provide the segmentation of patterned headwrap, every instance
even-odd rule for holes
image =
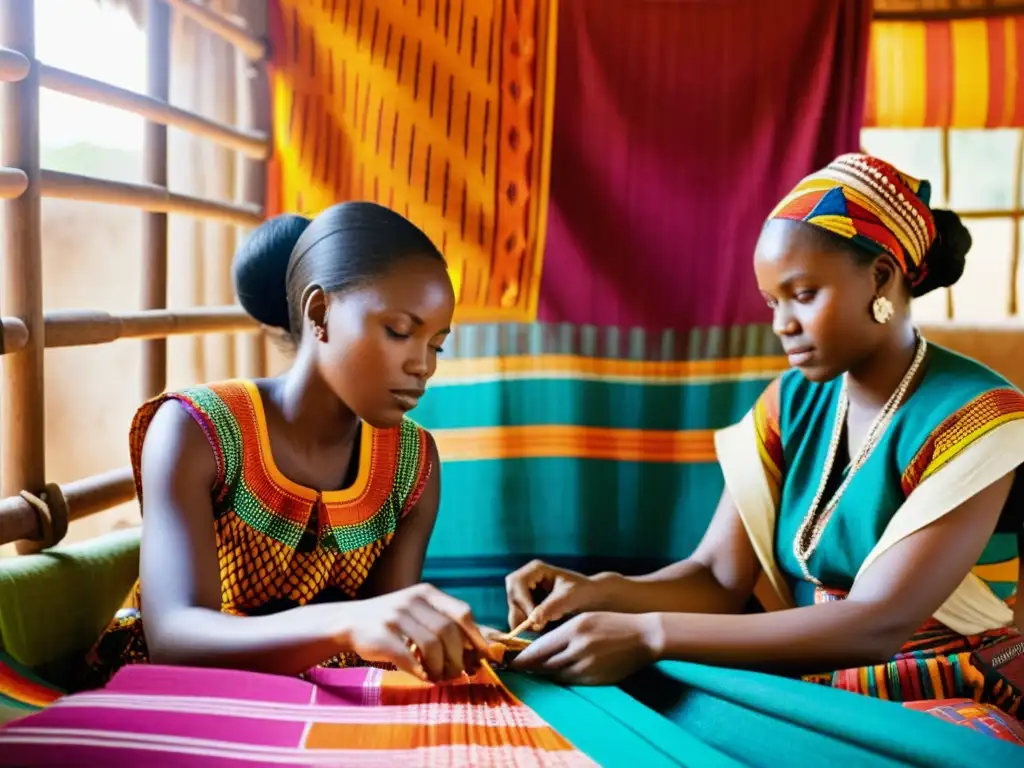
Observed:
[[[936,237],[935,219],[929,205],[931,187],[928,181],[919,180],[904,174],[888,163],[868,155],[851,153],[839,157],[823,169],[803,179],[776,207],[768,218],[802,221],[833,233],[875,253],[890,253],[913,286],[919,283],[926,274],[925,256]]]

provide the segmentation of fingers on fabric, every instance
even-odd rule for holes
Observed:
[[[445,614],[439,612],[424,600],[416,600],[409,606],[414,619],[429,631],[433,642],[430,651],[430,658],[424,662],[432,677],[444,679],[454,678],[464,671],[463,655],[466,638],[459,624]]]
[[[547,581],[553,578],[553,569],[541,560],[533,560],[506,577],[505,583],[509,612],[509,626],[511,630],[523,622],[533,612],[536,607],[533,595],[533,591]]]
[[[515,658],[510,665],[514,668],[531,669],[546,668],[549,660],[565,652],[569,647],[571,635],[565,631],[563,626],[534,641]]]
[[[433,680],[443,679],[445,664],[445,656],[444,649],[433,630],[418,620],[412,609],[402,613],[398,622],[398,631],[406,640],[405,645],[428,679]]]
[[[486,653],[488,648],[488,642],[483,636],[470,607],[467,603],[450,596],[429,585],[422,585],[421,598],[430,605],[432,609],[444,615],[458,626],[470,646],[480,653]],[[460,641],[460,647],[465,648],[467,643]]]
[[[471,676],[476,674],[479,670],[481,666],[481,653],[474,648],[463,648],[463,667],[466,673]]]
[[[407,635],[397,623],[388,627],[380,641],[381,651],[385,654],[384,658],[366,659],[373,661],[386,661],[394,664],[396,668],[424,680],[428,680],[429,676],[423,665],[416,641]]]
[[[574,602],[577,584],[564,579],[557,579],[550,593],[534,611],[533,617],[535,626],[539,629],[551,622],[557,621],[566,615],[575,611],[577,607]]]

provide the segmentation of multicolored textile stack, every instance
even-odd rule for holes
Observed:
[[[669,662],[636,679],[632,695],[616,687],[565,688],[536,677],[484,669],[475,678],[433,687],[403,674],[372,669],[313,670],[307,680],[234,671],[137,665],[126,667],[102,690],[71,695],[0,729],[0,765],[208,766],[297,765],[517,768],[608,766],[731,768],[786,765],[795,768],[839,764],[948,768],[1018,764],[1021,747],[1010,724],[995,711],[958,702],[934,702],[940,719],[876,699],[768,675]]]
[[[205,670],[141,665],[125,667],[103,690],[68,697],[0,732],[0,765],[142,765],[156,761],[160,765],[369,765],[594,766],[593,762],[509,693],[487,666],[473,678],[434,687],[404,673],[365,668],[312,670],[310,680],[223,670]]]
[[[35,712],[52,703],[65,694],[63,691],[49,684],[12,659],[4,652],[0,650],[0,725]]]

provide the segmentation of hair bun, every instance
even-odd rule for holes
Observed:
[[[283,214],[264,222],[252,232],[238,250],[234,258],[232,269],[234,286],[240,305],[259,323],[289,332],[290,327],[286,280],[289,259],[297,241],[311,222],[308,218],[295,214]]]
[[[964,272],[966,256],[972,246],[972,236],[955,212],[936,208],[933,212],[936,228],[936,237],[924,258],[927,271],[924,279],[912,289],[912,296],[919,297],[938,288],[950,287],[958,281]]]

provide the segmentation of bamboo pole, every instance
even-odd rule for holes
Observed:
[[[172,106],[162,99],[138,93],[40,63],[40,84],[44,88],[115,108],[140,116],[151,122],[181,129],[201,138],[205,138],[254,158],[263,159],[269,155],[269,147],[266,134],[239,130],[206,118],[191,111]]]
[[[21,52],[4,47],[0,47],[0,82],[20,82],[28,75],[30,68],[30,62]]]
[[[167,212],[150,212],[143,217],[143,258],[141,304],[144,310],[164,309],[167,305],[168,281],[168,229]],[[169,96],[170,72],[170,10],[161,0],[148,0],[146,23],[147,47],[147,95],[153,99],[167,103]],[[167,127],[159,122],[148,120],[145,125],[143,152],[144,182],[166,188],[168,179]],[[167,374],[167,344],[164,338],[148,340],[143,344],[141,374],[142,400],[148,400],[158,395],[166,388]]]
[[[27,542],[40,538],[40,526],[37,512],[31,504],[20,496],[14,496],[0,500],[0,546],[13,542]]]
[[[158,309],[115,315],[97,310],[65,310],[46,313],[45,319],[45,340],[47,348],[52,348],[103,344],[125,339],[163,339],[169,336],[232,332],[253,332],[259,329],[257,323],[239,306],[199,307],[173,311]]]
[[[218,119],[233,124],[238,122],[238,86],[237,77],[239,53],[235,48],[210,34],[206,29],[195,30],[196,44],[202,48],[201,59],[210,74],[199,92],[205,111]],[[203,256],[201,266],[204,276],[205,290],[198,298],[202,304],[221,305],[235,302],[230,268],[236,248],[237,227],[214,225],[202,226]],[[199,178],[203,193],[218,199],[237,199],[236,183],[239,158],[237,154],[216,147],[204,154],[207,164],[206,178]],[[236,364],[237,337],[233,334],[210,335],[202,339],[208,368],[207,376],[214,380],[234,379],[238,376]]]
[[[68,522],[80,519],[130,501],[137,496],[131,467],[125,467],[108,472],[81,479],[59,486],[62,498],[67,510]],[[29,501],[19,495],[0,499],[0,545],[16,541],[20,543],[39,540],[42,532],[38,513]]]
[[[247,29],[217,12],[202,6],[190,0],[163,0],[181,16],[191,20],[234,46],[249,59],[258,60],[265,58],[266,52],[266,44],[264,40],[254,35]]]
[[[25,349],[29,340],[28,329],[21,320],[11,317],[1,317],[0,322],[0,355],[13,353]]]
[[[0,199],[14,199],[20,197],[25,191],[28,185],[28,180],[26,175],[22,170],[15,168],[0,167]]]
[[[1024,130],[1018,130],[1017,140],[1015,152],[1014,185],[1013,189],[1015,213],[1012,220],[1011,253],[1008,311],[1009,316],[1013,317],[1017,315],[1019,302],[1018,294],[1019,290],[1018,284],[1021,243],[1021,217],[1020,219],[1022,193],[1024,193]]]
[[[20,197],[4,202],[6,225],[3,236],[2,289],[4,310],[24,324],[28,337],[26,347],[4,358],[1,402],[4,410],[0,426],[0,495],[13,496],[24,490],[38,492],[45,484],[45,418],[43,376],[43,312],[40,201],[39,128],[39,89],[37,68],[31,67],[22,81],[0,88],[0,119],[2,126],[0,146],[0,166],[20,168],[26,176],[26,189]],[[0,46],[21,52],[29,62],[35,61],[35,25],[34,0],[0,0]],[[27,543],[18,551],[35,551],[36,547]]]
[[[162,187],[151,184],[122,182],[43,169],[41,176],[42,197],[69,199],[134,207],[153,212],[175,213],[245,225],[254,226],[263,220],[261,210],[253,206],[239,206],[171,192]]]
[[[1004,210],[990,209],[985,209],[969,210],[956,210],[957,214],[961,219],[970,220],[996,219],[1009,218],[1013,217],[1019,213],[1011,209]]]
[[[242,113],[241,120],[252,130],[267,135],[270,131],[270,115],[266,63],[261,60],[252,62],[243,70],[244,84],[239,93]],[[248,334],[238,340],[239,365],[242,375],[249,378],[261,378],[267,375],[267,360],[266,335],[262,333]],[[263,207],[265,203],[267,163],[264,158],[251,157],[243,161],[241,180],[241,199],[250,204]],[[256,34],[264,37],[267,27],[267,3],[251,3],[244,7],[245,19],[249,28]],[[248,232],[240,232],[237,240],[240,244]]]

